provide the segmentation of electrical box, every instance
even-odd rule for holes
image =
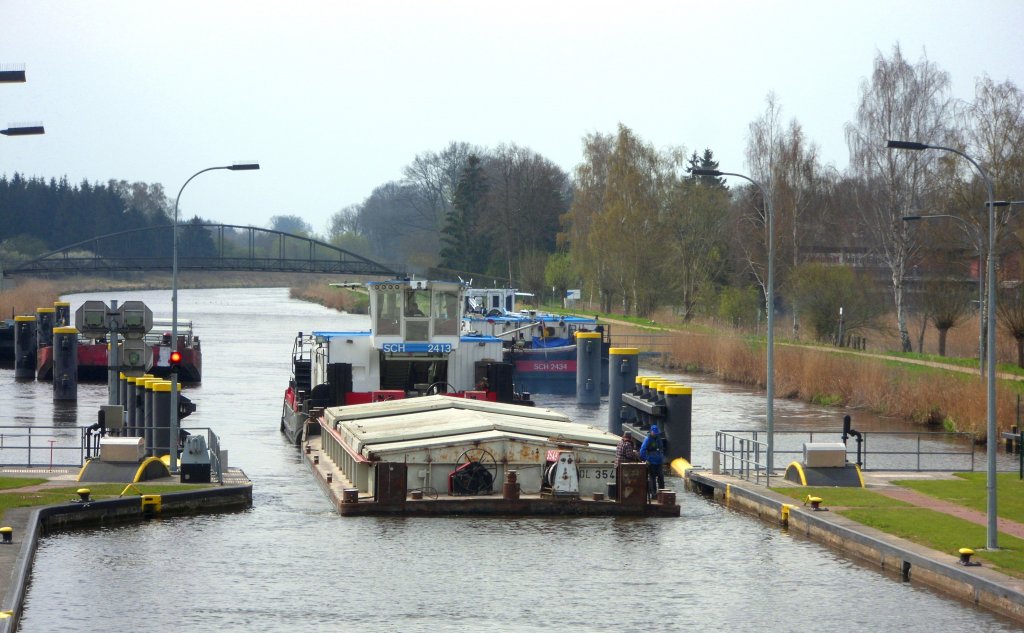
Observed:
[[[100,439],[100,460],[106,462],[120,462],[139,463],[145,456],[144,438],[140,437],[136,438],[104,437]]]
[[[100,415],[104,425],[108,432],[112,431],[120,433],[124,426],[124,408],[120,405],[101,405],[100,410]]]
[[[211,460],[209,451],[204,435],[191,435],[186,438],[181,456],[180,469],[180,479],[182,483],[208,483],[212,480],[210,474],[211,468]]]
[[[846,462],[846,445],[840,442],[834,443],[803,443],[803,465],[807,467],[834,467],[841,468],[845,466]]]

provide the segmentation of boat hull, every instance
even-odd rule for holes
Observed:
[[[505,361],[513,365],[513,374],[516,388],[522,392],[562,395],[572,395],[576,393],[577,362],[577,347],[573,345],[553,348],[542,348],[510,349],[505,351]],[[602,352],[602,395],[608,395],[608,358],[607,349]]]
[[[77,353],[78,368],[77,377],[78,382],[105,382],[108,376],[107,343],[79,343]],[[202,370],[202,357],[201,350],[193,348],[181,349],[182,357],[178,372],[178,379],[180,384],[195,384],[201,382]],[[53,369],[53,348],[48,345],[37,350],[36,378],[40,381],[51,381]],[[172,374],[170,364],[162,360],[161,345],[153,345],[153,364],[148,373],[161,378],[169,378]]]
[[[302,439],[303,430],[307,417],[302,411],[296,411],[292,402],[286,397],[282,406],[282,410],[280,430],[290,444],[299,445]]]

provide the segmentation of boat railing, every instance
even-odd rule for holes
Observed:
[[[899,431],[863,431],[849,436],[846,442],[848,463],[857,463],[862,470],[907,471],[919,472],[938,471],[974,471],[976,463],[974,449],[976,442],[976,434],[959,432]],[[767,469],[767,430],[724,430],[716,432],[713,462],[745,479],[768,476],[759,472]],[[843,442],[842,429],[824,429],[816,431],[773,431],[773,467],[777,470],[803,458],[804,445],[817,442]]]
[[[369,490],[370,471],[372,464],[368,459],[350,448],[344,441],[338,432],[334,429],[321,417],[319,421],[321,428],[321,445],[322,451],[335,465],[342,474],[357,488],[364,491]]]
[[[145,335],[144,339],[146,343],[152,345],[163,344],[165,339],[165,335],[171,333],[173,322],[171,319],[154,319],[150,332]],[[179,339],[184,339],[186,345],[189,345],[193,338],[193,322],[179,320],[177,330]]]
[[[99,457],[101,434],[90,427],[34,426],[29,427],[11,426],[0,426],[0,467],[33,469],[80,468],[89,459]],[[219,437],[210,427],[188,427],[181,436],[204,433],[209,452],[211,475],[219,483],[223,483],[224,467]],[[168,427],[134,427],[136,435],[122,435],[117,437],[144,437],[148,439],[146,453],[152,455],[166,455],[169,449],[167,445],[169,432]],[[164,445],[153,445],[155,441]],[[179,454],[182,447],[179,442]]]

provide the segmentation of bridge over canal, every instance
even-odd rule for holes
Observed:
[[[336,246],[304,236],[248,226],[206,223],[179,224],[178,251],[178,271],[236,271],[399,276],[398,272],[384,265]],[[101,274],[118,272],[170,271],[172,267],[172,224],[127,230],[98,236],[65,246],[30,260],[3,268],[2,277],[25,276],[57,276],[77,274]]]

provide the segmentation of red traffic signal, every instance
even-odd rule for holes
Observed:
[[[177,370],[180,365],[182,359],[182,355],[179,351],[175,350],[170,353],[169,360],[170,365],[173,370]]]

